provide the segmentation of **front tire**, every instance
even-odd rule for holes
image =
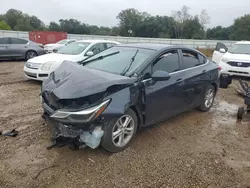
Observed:
[[[205,112],[209,111],[212,106],[214,102],[215,94],[215,90],[214,86],[210,85],[209,85],[206,90],[202,100],[202,102],[198,108],[196,108],[200,111]]]
[[[104,124],[103,131],[104,129],[104,134],[102,138],[101,143],[102,147],[107,150],[114,153],[123,151],[125,149],[129,146],[130,142],[135,134],[138,126],[138,121],[137,117],[135,113],[132,109],[128,109],[123,115],[118,118],[114,118]]]
[[[25,55],[25,59],[28,60],[37,56],[37,52],[33,51],[34,50],[30,50],[28,51],[27,51]]]

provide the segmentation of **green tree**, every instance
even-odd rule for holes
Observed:
[[[60,25],[58,23],[54,22],[50,22],[50,23],[48,27],[49,30],[52,31],[61,31]]]
[[[232,40],[250,40],[250,14],[246,15],[242,17],[238,18],[235,20],[233,25],[232,26],[231,33],[229,37]]]
[[[24,16],[20,19],[18,19],[16,24],[13,29],[19,31],[30,31],[34,30],[34,29],[31,24],[31,20],[29,16],[26,14],[27,15],[22,15]]]
[[[175,36],[177,38],[184,38],[183,33],[185,24],[184,22],[188,20],[191,20],[192,18],[192,16],[189,12],[190,8],[186,6],[183,6],[181,9],[181,10],[172,11],[172,16],[175,22],[174,26]]]
[[[112,27],[110,33],[111,36],[119,36],[121,31],[120,28],[121,27],[114,26],[116,27]]]
[[[188,39],[202,39],[203,37],[203,27],[199,21],[199,20],[198,16],[195,16],[194,18],[187,20],[184,21],[183,26],[183,38]]]
[[[217,40],[228,40],[230,39],[229,36],[231,32],[232,28],[231,27],[227,27],[217,26],[218,27],[211,28],[207,30],[207,37],[208,39]]]
[[[137,10],[133,8],[128,9],[124,10],[123,10],[118,14],[117,19],[119,19],[119,23],[121,31],[121,35],[126,36],[138,36],[139,31],[140,27],[140,24],[146,20],[146,19],[151,16],[148,13],[144,12],[140,12]]]
[[[11,27],[4,21],[0,21],[0,30],[11,30]]]
[[[23,12],[15,9],[9,9],[4,16],[4,20],[12,29],[16,26],[18,21],[24,17],[23,13],[21,13]]]
[[[67,32],[73,34],[89,34],[89,30],[87,25],[82,23],[79,21],[75,19],[60,19],[59,22],[61,30],[62,31]]]
[[[33,29],[38,30],[44,30],[45,29],[45,25],[40,19],[35,16],[31,16],[30,19],[30,25],[31,25]]]

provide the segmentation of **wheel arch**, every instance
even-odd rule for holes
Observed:
[[[130,109],[134,111],[137,117],[138,125],[137,129],[141,127],[141,125],[142,127],[144,123],[144,119],[139,107],[135,106],[137,105],[133,105],[129,107]]]
[[[37,56],[38,54],[38,52],[36,50],[32,49],[28,49],[25,53],[25,59],[27,59],[27,56],[28,52],[35,52]]]
[[[218,86],[216,82],[212,82],[211,84],[214,88],[215,89],[215,93],[219,92],[218,91]]]

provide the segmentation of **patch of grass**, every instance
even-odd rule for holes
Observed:
[[[209,48],[200,48],[196,49],[198,50],[204,54],[208,57],[212,57],[214,50],[215,49]]]

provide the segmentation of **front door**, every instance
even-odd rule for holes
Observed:
[[[145,102],[146,106],[145,115],[145,125],[149,125],[163,119],[171,116],[177,113],[181,110],[182,106],[182,101],[181,96],[183,95],[182,90],[183,85],[182,74],[181,72],[177,72],[180,70],[180,61],[179,54],[177,50],[172,50],[166,52],[159,57],[153,64],[152,62],[152,68],[151,73],[152,73],[158,70],[167,71],[170,75],[170,79],[166,81],[159,81],[155,82],[150,79],[144,80],[145,90]]]
[[[219,63],[221,59],[224,54],[225,53],[220,52],[220,49],[225,49],[226,52],[228,49],[225,45],[226,44],[224,44],[220,42],[218,42],[215,49],[213,53],[212,60],[213,61],[218,64],[219,64]]]

